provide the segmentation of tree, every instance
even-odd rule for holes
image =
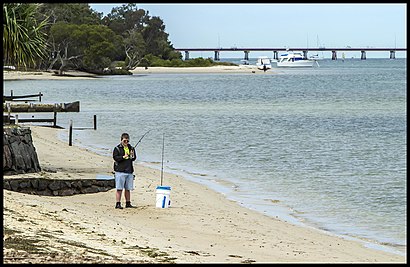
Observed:
[[[44,3],[39,6],[38,11],[36,16],[38,21],[44,20],[48,20],[48,25],[45,29],[49,37],[47,41],[48,45],[48,49],[47,53],[49,57],[43,60],[42,65],[43,66],[53,66],[58,62],[62,65],[66,65],[69,61],[74,62],[75,58],[65,58],[63,56],[66,44],[60,43],[56,43],[55,37],[50,34],[51,28],[54,25],[61,23],[79,25],[84,24],[97,25],[101,25],[101,19],[103,14],[92,10],[88,4],[80,3],[68,3],[64,4],[60,3]]]
[[[101,24],[101,20],[103,13],[99,13],[90,8],[89,4],[83,3],[74,3],[76,4],[68,3],[43,3],[39,8],[39,12],[38,16],[40,20],[41,19],[48,18],[48,20],[51,25],[60,22],[65,22],[65,23],[81,25],[82,24]]]
[[[121,49],[122,38],[114,33],[112,30],[105,26],[101,25],[81,25],[81,29],[83,36],[79,36],[78,42],[83,39],[84,58],[83,65],[86,69],[90,70],[94,70],[101,71],[105,68],[110,66],[110,64]]]
[[[85,25],[87,24],[78,25],[63,23],[57,23],[51,27],[50,36],[53,41],[53,46],[55,50],[54,54],[54,58],[49,67],[49,69],[53,68],[57,62],[60,62],[59,73],[61,74],[71,65],[75,65],[76,68],[83,69],[87,71],[102,71],[106,66],[107,68],[118,52],[118,47],[121,47],[121,38],[113,33],[108,27],[101,25]]]
[[[124,38],[124,45],[126,57],[126,69],[129,70],[135,69],[140,63],[142,59],[146,53],[146,45],[144,40],[141,34],[134,29],[128,31],[127,34],[126,38]]]
[[[169,52],[173,49],[168,40],[168,33],[165,32],[165,26],[162,20],[158,17],[154,16],[148,20],[146,27],[142,30],[142,34],[147,45],[147,53],[152,54],[158,56],[163,59],[168,59]]]
[[[150,17],[149,12],[142,9],[139,9],[135,3],[125,4],[120,7],[113,8],[110,14],[103,18],[104,25],[106,25],[116,33],[124,37],[125,55],[124,55],[129,64],[127,65],[131,68],[134,68],[141,58],[148,54],[158,56],[163,59],[174,59],[183,58],[180,53],[175,51],[168,39],[168,33],[165,32],[165,26],[160,17]],[[135,54],[130,54],[131,51],[138,51],[138,56]],[[145,45],[145,49],[141,48]]]
[[[47,69],[50,70],[53,68],[57,61],[60,61],[59,75],[62,75],[67,66],[71,60],[80,58],[82,55],[77,51],[72,50],[72,51],[69,51],[69,46],[76,40],[70,34],[78,30],[78,26],[61,22],[53,25],[50,30],[51,46],[53,47],[52,54],[52,61]],[[75,45],[71,46],[75,48]],[[69,57],[69,52],[71,53]]]
[[[11,65],[16,65],[17,67],[24,66],[26,69],[28,65],[36,66],[37,60],[45,57],[46,51],[46,36],[43,30],[47,23],[45,19],[38,23],[35,17],[39,4],[6,3],[8,4],[3,4],[3,57],[4,63]]]
[[[144,27],[149,18],[148,14],[149,13],[142,9],[138,9],[136,3],[132,3],[128,4],[125,4],[120,7],[113,8],[111,12],[107,16],[103,18],[103,24],[107,26],[114,31],[117,35],[126,35],[130,30],[134,30],[141,31]]]
[[[48,3],[40,4],[3,4],[3,27],[4,25],[3,44],[3,58],[5,63],[23,65],[38,65],[48,69],[57,68],[61,74],[68,68],[97,71],[110,66],[111,61],[124,61],[127,70],[133,69],[137,66],[142,64],[145,56],[151,54],[156,57],[166,60],[178,59],[182,58],[181,53],[175,51],[168,39],[168,35],[165,31],[165,26],[159,17],[150,17],[147,10],[139,9],[135,3],[125,4],[117,8],[113,8],[110,14],[103,18],[101,13],[94,11],[88,4],[76,3],[72,4]],[[149,64],[147,60],[144,64]]]

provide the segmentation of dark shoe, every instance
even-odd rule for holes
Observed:
[[[120,202],[117,202],[115,208],[118,209],[123,209],[123,207],[122,207]]]
[[[126,202],[126,208],[135,208],[135,206],[133,206],[132,207],[131,202]]]

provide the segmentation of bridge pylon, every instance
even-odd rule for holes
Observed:
[[[249,51],[246,51],[245,49],[244,53],[245,55],[244,56],[244,60],[249,60]]]
[[[361,60],[365,60],[366,58],[366,51],[362,50],[364,51],[361,51]]]
[[[219,51],[214,51],[214,59],[215,61],[219,61],[220,60],[219,55]]]

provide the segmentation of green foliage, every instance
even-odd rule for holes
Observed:
[[[7,4],[3,4],[3,59],[4,63],[9,65],[24,66],[25,68],[29,65],[35,66],[38,59],[42,59],[45,55],[46,51],[46,37],[43,30],[47,23],[45,20],[41,21],[37,21],[35,17],[37,13],[38,4],[29,4],[9,3]]]
[[[129,71],[125,69],[114,69],[111,71],[111,75],[132,75],[132,72]]]
[[[167,59],[171,60],[175,58],[183,58],[180,53],[175,51],[168,39],[168,33],[165,32],[165,26],[161,18],[156,16],[150,17],[148,14],[149,12],[142,9],[139,9],[135,3],[129,3],[112,9],[111,13],[102,19],[103,24],[107,26],[115,32],[116,34],[124,37],[124,46],[125,50],[131,47],[130,54],[125,54],[123,59],[128,56],[128,68],[134,68],[138,62],[142,64],[141,59],[148,54],[153,54],[163,59]]]
[[[63,23],[60,22],[52,26],[50,33],[51,36],[56,43],[67,46],[67,58],[78,55],[82,55],[82,62],[78,65],[82,68],[88,70],[101,70],[104,68],[109,66],[114,59],[118,50],[116,46],[119,37],[114,34],[108,27],[101,25],[89,25],[85,24],[79,25]]]
[[[107,16],[102,19],[102,23],[107,26],[117,34],[122,35],[130,30],[136,30],[140,32],[144,27],[144,26],[149,19],[148,12],[142,9],[138,9],[136,3],[131,3],[129,4],[125,4],[120,7],[113,8],[111,12]]]
[[[142,35],[147,45],[147,53],[159,56],[163,59],[168,59],[167,55],[164,53],[169,46],[168,35],[165,31],[165,26],[162,20],[158,17],[153,17],[147,22],[147,26],[142,30]]]
[[[150,64],[147,66],[156,67],[207,67],[221,65],[236,65],[232,63],[222,62],[215,62],[210,58],[205,59],[201,57],[187,60],[184,60],[175,58],[171,60],[165,60],[151,54],[148,55],[143,58]]]
[[[207,59],[195,59],[183,61],[182,54],[174,49],[165,30],[165,25],[160,17],[149,16],[149,12],[138,8],[136,3],[128,3],[114,9],[106,17],[90,8],[89,4],[83,3],[48,3],[12,4],[3,4],[3,58],[5,63],[25,66],[29,64],[33,65],[40,63],[43,68],[52,68],[57,67],[61,72],[69,68],[74,68],[88,71],[101,72],[112,65],[112,61],[121,61],[123,69],[129,70],[139,66],[209,66],[219,64]]]
[[[53,24],[59,22],[64,22],[70,24],[75,24],[79,25],[84,24],[93,24],[97,25],[100,24],[102,13],[99,13],[91,9],[89,5],[85,3],[44,3],[39,6],[39,12],[38,16],[43,19],[48,18],[48,23]]]

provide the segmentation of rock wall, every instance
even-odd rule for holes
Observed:
[[[24,178],[12,177],[10,178],[3,178],[3,189],[24,193],[52,196],[67,196],[76,194],[93,193],[106,191],[115,188],[115,181],[114,177],[101,179],[83,179],[57,180],[42,178]],[[31,132],[30,128],[26,127],[11,126],[3,129],[3,175],[12,175],[26,173],[35,173],[41,171],[36,151],[32,141]]]
[[[15,178],[3,179],[3,189],[10,190],[22,193],[51,196],[66,196],[78,194],[84,194],[91,193],[104,192],[109,190],[115,188],[115,182],[114,178],[109,180],[87,179],[81,179],[59,180],[40,178]]]
[[[5,175],[38,172],[42,170],[40,166],[35,148],[32,142],[31,132],[30,128],[26,127],[11,126],[11,127],[3,127],[3,174]]]

